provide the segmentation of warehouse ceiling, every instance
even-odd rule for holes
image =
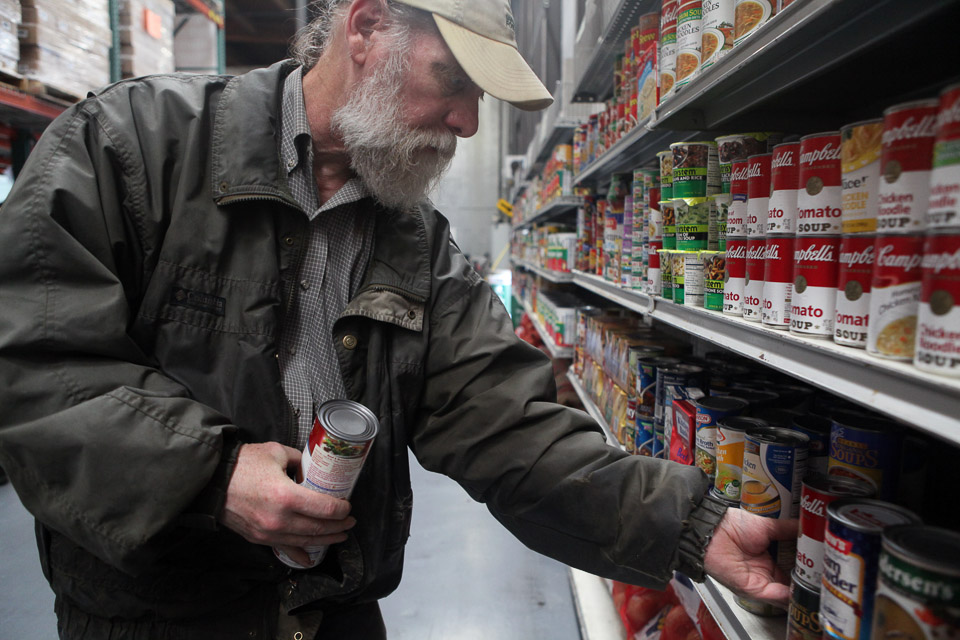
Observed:
[[[266,66],[287,57],[290,42],[297,30],[297,0],[225,0],[226,67],[231,68]]]

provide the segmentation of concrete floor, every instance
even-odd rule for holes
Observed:
[[[482,505],[475,504],[458,485],[444,477],[424,471],[412,460],[415,506],[411,537],[407,547],[404,579],[398,590],[381,603],[390,640],[468,640],[494,638],[501,640],[580,640],[566,567],[526,549],[499,525]],[[0,486],[0,640],[54,640],[57,636],[52,593],[42,575],[36,553],[32,518],[21,504],[11,485]]]

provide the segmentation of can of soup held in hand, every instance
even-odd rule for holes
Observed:
[[[718,420],[716,438],[717,469],[714,484],[713,495],[733,505],[739,506],[741,497],[742,473],[746,430],[768,426],[765,422],[753,418],[737,416],[730,416]]]
[[[347,400],[332,400],[321,405],[316,414],[312,431],[302,454],[301,464],[297,474],[297,482],[310,489],[339,499],[349,499],[379,428],[379,421],[369,409],[358,403]],[[327,551],[327,546],[305,548],[312,563],[305,567],[295,562],[280,550],[275,549],[275,554],[285,564],[294,568],[309,568],[319,564]]]
[[[695,440],[696,449],[694,462],[708,477],[713,478],[716,474],[717,448],[717,431],[719,421],[726,417],[736,415],[744,411],[748,407],[748,403],[742,399],[713,396],[708,396],[695,400],[697,429]]]
[[[917,320],[917,340],[914,359],[915,366],[924,370],[948,376],[960,376],[960,231],[956,232],[928,233],[924,242],[920,302]]]
[[[939,102],[935,99],[912,102],[893,106],[884,111],[884,131],[882,135],[881,178],[879,187],[877,225],[878,232],[884,234],[912,234],[924,231],[926,222],[926,208],[929,203],[930,183],[930,173],[932,168],[937,114]]]
[[[936,128],[936,134],[930,184],[930,194],[927,212],[927,229],[960,229],[960,84],[948,87],[941,93]]]

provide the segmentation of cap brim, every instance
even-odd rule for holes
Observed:
[[[487,94],[510,103],[522,110],[537,111],[550,106],[554,101],[551,95],[514,46],[476,34],[437,14],[432,14],[444,40],[467,75]]]

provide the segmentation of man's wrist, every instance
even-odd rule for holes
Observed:
[[[708,492],[701,501],[690,513],[681,532],[678,547],[678,565],[676,570],[697,582],[702,582],[705,576],[704,567],[704,559],[707,547],[716,529],[729,507],[726,503],[711,496]]]

